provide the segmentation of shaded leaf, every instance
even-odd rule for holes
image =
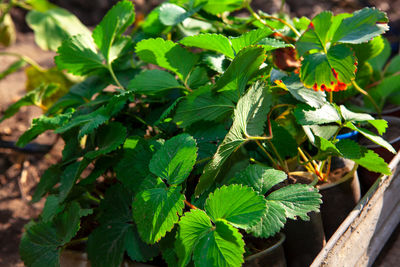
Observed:
[[[93,151],[86,153],[85,157],[92,159],[96,158],[100,155],[106,154],[116,149],[123,143],[125,139],[127,134],[127,130],[121,123],[117,122],[112,122],[100,128],[97,132],[96,138],[97,140],[97,149]]]
[[[178,83],[174,76],[169,73],[165,71],[159,70],[148,70],[141,73],[137,75],[129,82],[128,89],[138,94],[152,95],[156,95],[161,93],[161,92],[170,90],[176,88],[182,87],[182,85]]]

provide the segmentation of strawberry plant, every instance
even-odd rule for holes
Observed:
[[[389,173],[388,165],[377,155],[352,141],[337,141],[336,136],[344,128],[355,130],[393,152],[392,147],[379,136],[387,126],[386,121],[373,119],[369,114],[356,113],[333,101],[333,91],[345,91],[349,86],[361,91],[356,81],[357,56],[355,44],[375,41],[387,28],[385,14],[375,9],[367,8],[352,14],[333,15],[325,11],[311,21],[307,18],[290,18],[284,14],[272,15],[253,11],[248,0],[212,1],[171,1],[156,8],[142,21],[135,20],[134,4],[126,0],[115,5],[91,33],[69,13],[51,5],[32,11],[28,16],[28,22],[35,32],[37,43],[43,48],[57,51],[55,71],[65,84],[50,75],[50,71],[33,66],[33,73],[44,73],[44,78],[35,84],[35,88],[5,112],[3,119],[10,117],[23,105],[36,105],[42,107],[44,115],[33,120],[32,125],[18,140],[17,145],[24,146],[48,129],[60,135],[65,142],[61,162],[50,167],[43,175],[33,197],[33,203],[46,196],[45,207],[39,219],[28,223],[20,245],[21,257],[28,266],[58,266],[62,250],[84,244],[92,266],[120,266],[124,257],[141,262],[163,259],[170,266],[240,266],[251,251],[245,248],[244,235],[267,238],[279,232],[288,219],[309,219],[307,212],[318,211],[321,200],[317,189],[310,185],[290,184],[287,178],[291,171],[287,163],[289,159],[303,158],[301,163],[324,179],[325,163],[315,166],[313,160],[328,160],[332,156],[347,157],[374,171]],[[246,17],[236,17],[229,12],[246,9],[250,15]],[[375,127],[380,134],[375,134],[361,127],[365,122]],[[312,155],[302,150],[312,144],[318,152]],[[65,19],[80,27],[71,27],[63,23]],[[52,31],[44,31],[50,24]],[[330,93],[328,101],[324,92]]]

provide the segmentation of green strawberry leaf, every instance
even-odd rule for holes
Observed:
[[[105,196],[100,205],[100,226],[93,231],[89,236],[87,247],[88,257],[92,264],[96,266],[120,266],[122,262],[125,251],[127,251],[128,255],[134,260],[146,261],[151,259],[159,253],[157,247],[145,245],[140,239],[134,225],[132,225],[132,215],[130,207],[133,198],[131,193],[126,190],[122,185],[116,184],[109,188],[106,192]]]
[[[356,122],[373,121],[374,119],[371,115],[364,113],[356,113],[349,110],[343,105],[340,105],[340,111],[342,116],[345,121]]]
[[[249,31],[237,37],[231,37],[230,40],[232,47],[234,50],[236,54],[242,49],[251,45],[259,44],[259,42],[269,35],[272,34],[272,30],[266,27],[263,28]]]
[[[387,163],[377,154],[373,151],[359,145],[355,142],[351,140],[341,140],[336,146],[340,151],[343,155],[343,157],[350,159],[367,169],[374,172],[381,173],[388,175],[390,175],[391,171]]]
[[[243,257],[244,251],[244,242],[241,235],[238,230],[229,224],[224,220],[217,220],[214,227],[206,234],[200,238],[194,250],[193,257],[196,266],[205,267],[213,266],[230,267],[241,266],[244,261]]]
[[[6,119],[11,117],[19,111],[21,107],[26,106],[35,105],[40,107],[44,107],[43,102],[53,96],[59,92],[59,85],[51,83],[46,85],[41,85],[33,90],[26,94],[16,102],[11,105],[4,111],[3,115],[4,116],[0,118],[0,122]]]
[[[239,96],[243,95],[246,86],[249,80],[254,76],[261,66],[265,59],[265,50],[261,47],[253,46],[242,49],[234,59],[225,72],[218,80],[215,85],[214,90],[218,92],[227,91],[235,91]]]
[[[129,83],[128,88],[130,90],[137,94],[152,95],[156,95],[169,90],[176,88],[184,88],[175,78],[173,75],[165,71],[159,70],[148,70],[142,72],[134,77]]]
[[[396,150],[394,149],[392,145],[382,138],[383,137],[378,136],[366,129],[361,128],[356,126],[352,123],[350,122],[348,122],[344,124],[344,126],[350,129],[358,132],[362,134],[362,135],[376,144],[381,146],[385,148],[394,154],[396,154]]]
[[[343,19],[340,25],[336,30],[334,36],[333,34],[332,42],[349,43],[354,43],[352,44],[360,43],[368,41],[377,36],[386,32],[389,28],[387,24],[388,19],[385,13],[379,10],[374,8],[370,8],[366,7],[353,13],[353,16]]]
[[[70,73],[83,76],[92,73],[100,71],[98,70],[107,69],[103,63],[104,58],[100,55],[97,52],[95,45],[91,36],[83,35],[76,35],[64,41],[58,49],[57,52],[58,54],[55,58],[56,65],[62,70],[66,69]]]
[[[212,226],[211,221],[208,215],[202,210],[197,209],[185,213],[181,218],[179,222],[179,228],[176,240],[175,246],[179,261],[178,266],[186,266],[189,262],[191,258],[193,252],[200,239],[209,232],[212,231]]]
[[[145,62],[154,64],[171,71],[178,75],[178,76],[183,82],[185,79],[192,70],[198,59],[198,56],[188,51],[177,44],[171,41],[166,41],[160,38],[155,39],[149,39],[143,40],[137,44],[135,50],[140,59]]]
[[[26,231],[22,236],[19,249],[21,258],[27,266],[39,267],[40,266],[52,266],[56,267],[60,265],[59,259],[61,251],[61,247],[70,241],[77,233],[80,227],[80,205],[76,202],[72,202],[66,209],[64,212],[57,215],[52,222],[42,222],[40,221],[36,223],[32,222],[26,226]]]
[[[115,168],[116,178],[121,181],[124,186],[135,193],[139,193],[139,189],[144,182],[149,172],[148,166],[151,159],[153,155],[153,151],[151,149],[149,145],[143,138],[134,136],[135,137],[129,137],[125,142],[123,146],[123,151],[122,158],[118,162]],[[133,172],[136,175],[132,175]]]
[[[240,184],[245,185],[251,187],[261,195],[266,194],[272,187],[285,180],[286,180],[287,176],[283,171],[276,170],[272,168],[254,164],[255,165],[249,165],[246,169],[239,173],[232,179],[229,182],[229,184]]]
[[[206,201],[205,210],[214,222],[220,219],[224,219],[236,227],[244,229],[247,229],[257,223],[265,213],[265,205],[266,203],[263,196],[259,194],[249,187],[235,184],[227,186],[223,186],[215,190],[214,193],[211,193]]]
[[[388,126],[388,122],[386,120],[382,119],[379,119],[375,120],[371,120],[367,121],[370,122],[368,123],[375,127],[378,132],[379,135],[381,135],[385,133]]]
[[[152,173],[167,181],[169,185],[178,185],[185,181],[191,172],[197,157],[197,152],[196,141],[189,134],[180,134],[166,141],[162,147],[154,154],[149,164],[149,168]]]
[[[63,172],[62,173],[60,178],[59,197],[59,201],[60,203],[66,200],[66,199],[73,188],[73,187],[86,167],[88,166],[90,162],[88,160],[84,159],[80,161],[77,161],[67,166]]]
[[[308,28],[296,43],[296,48],[300,56],[303,56],[307,52],[315,49],[319,50],[323,50],[329,40],[329,29],[331,28],[333,13],[328,11],[324,11],[315,16],[309,25]]]
[[[16,144],[18,146],[23,147],[25,146],[39,135],[48,130],[54,130],[59,127],[60,127],[67,121],[71,118],[71,113],[63,113],[65,114],[60,114],[53,117],[42,116],[38,118],[33,119],[31,127],[20,136]]]
[[[244,0],[208,0],[203,8],[208,13],[216,15],[225,12],[230,11],[228,12],[234,11],[240,9],[244,6]]]
[[[208,188],[215,180],[223,164],[237,149],[252,137],[263,135],[266,118],[273,101],[273,98],[263,83],[256,82],[241,99],[240,97],[234,112],[234,119],[233,124],[228,133],[218,148],[217,151],[210,162],[206,166],[196,188],[195,194],[198,195]]]
[[[344,91],[355,77],[356,67],[356,59],[351,49],[345,45],[336,45],[329,48],[328,52],[319,52],[311,54],[305,56],[301,66],[300,75],[302,81],[307,88],[312,88],[316,91]]]
[[[33,203],[37,202],[49,191],[60,181],[60,177],[62,174],[62,170],[61,170],[59,165],[55,164],[55,165],[50,166],[43,174],[36,188],[33,196],[31,202]]]
[[[272,236],[279,232],[284,226],[287,220],[285,214],[285,210],[278,202],[268,201],[266,207],[266,213],[256,225],[249,229],[247,231],[253,235],[253,236],[263,238],[267,238]]]
[[[132,205],[133,217],[138,229],[140,235],[143,241],[149,244],[153,244],[161,239],[167,232],[171,231],[175,224],[179,219],[178,215],[182,214],[184,206],[184,196],[181,192],[181,186],[174,186],[167,188],[165,184],[161,183],[155,188],[145,190],[136,195]]]
[[[291,44],[288,44],[283,41],[278,40],[274,38],[264,38],[257,43],[257,44],[262,46],[266,52],[281,48],[291,47],[295,47]]]
[[[204,5],[204,3],[201,3],[194,8],[188,11],[177,5],[169,3],[165,3],[160,6],[159,20],[165,25],[170,26],[176,25],[182,22],[200,10]]]
[[[296,217],[300,217],[303,220],[309,220],[307,213],[311,211],[319,212],[319,207],[322,202],[321,199],[321,195],[319,194],[317,189],[312,186],[301,184],[292,184],[279,189],[269,194],[266,198],[267,202],[267,207],[271,202],[278,203],[285,211],[286,217],[292,219],[296,219]]]
[[[24,59],[20,59],[9,65],[9,67],[8,68],[0,72],[0,81],[9,75],[19,70],[27,65],[27,63]]]
[[[38,45],[38,46],[44,50],[49,50],[56,51],[64,40],[75,35],[82,34],[90,37],[90,31],[80,22],[78,18],[66,10],[61,8],[55,7],[42,12],[34,10],[30,11],[26,16],[26,20],[28,24],[33,30],[35,34],[35,41]]]
[[[180,42],[182,45],[190,47],[196,47],[217,52],[223,54],[230,58],[235,58],[233,47],[232,49],[230,41],[226,36],[219,34],[203,33],[205,34],[200,34],[192,36],[188,36],[182,39]]]
[[[118,39],[134,21],[135,17],[134,8],[132,2],[125,0],[119,2],[110,9],[100,23],[96,27],[93,31],[93,39],[99,49],[103,55],[105,59],[107,64],[113,62],[116,58],[115,53],[112,53],[112,46],[118,42]]]
[[[341,117],[337,110],[332,104],[326,103],[322,107],[317,109],[305,106],[306,105],[298,105],[294,110],[294,114],[298,123],[302,125],[309,125],[324,124],[336,122],[341,121]]]
[[[235,107],[230,97],[223,93],[219,94],[213,94],[210,85],[206,85],[197,89],[192,93],[184,98],[178,105],[176,112],[175,111],[174,121],[184,128],[194,123],[202,120],[209,121],[220,121],[226,118],[232,112]]]
[[[150,260],[157,256],[159,254],[159,250],[157,246],[150,246],[144,243],[141,239],[136,229],[132,227],[129,227],[125,237],[125,242],[124,246],[128,255],[129,256],[131,260],[138,262],[145,262]]]
[[[98,130],[96,135],[97,143],[97,149],[93,151],[86,153],[85,157],[90,158],[88,159],[93,159],[97,157],[108,153],[118,148],[125,140],[127,134],[127,130],[121,123],[117,122],[111,122],[107,125],[105,125]]]
[[[285,77],[281,80],[276,80],[275,83],[280,87],[288,91],[297,100],[307,104],[312,107],[317,108],[321,108],[326,102],[327,104],[325,92],[316,91],[310,90],[303,85],[300,81],[299,77],[296,75],[290,75],[292,76]]]

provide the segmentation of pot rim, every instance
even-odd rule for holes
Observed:
[[[395,122],[397,122],[400,126],[400,118],[393,116],[382,116],[382,119],[386,120],[389,124],[390,121]],[[372,149],[378,148],[382,147],[374,143],[373,144],[369,144],[365,146],[370,149]],[[389,143],[392,144],[397,142],[400,141],[400,136],[398,136],[391,140],[388,140]]]
[[[278,242],[268,248],[261,251],[257,253],[251,255],[245,258],[245,261],[249,261],[258,258],[263,255],[268,254],[282,245],[286,238],[285,234],[281,232],[279,232],[280,238]]]
[[[318,178],[316,174],[306,171],[292,171],[294,172],[289,172],[288,176],[289,175],[293,175],[292,174],[305,177],[306,176],[312,176],[313,178],[312,182],[307,185],[315,186],[318,182]]]
[[[353,161],[349,160],[354,163],[354,165],[351,171],[349,172],[340,179],[338,181],[331,183],[326,183],[319,185],[316,186],[320,191],[328,189],[343,183],[354,177],[357,173],[356,171],[359,165]]]

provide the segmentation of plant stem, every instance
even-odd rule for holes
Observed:
[[[276,20],[282,23],[291,29],[297,37],[300,37],[301,35],[291,24],[280,18],[272,16],[262,16],[262,18],[267,19]]]
[[[267,140],[268,144],[269,145],[276,156],[281,166],[284,170],[286,173],[290,173],[289,172],[287,165],[282,158],[276,148],[270,140]]]
[[[333,101],[333,93],[331,90],[329,93],[329,102],[332,103]]]
[[[276,169],[281,169],[274,159],[271,155],[261,144],[258,140],[255,140],[256,143],[259,147],[265,154],[272,163]]]
[[[378,116],[381,117],[381,110],[375,101],[369,93],[361,88],[355,81],[356,80],[352,80],[351,82],[355,89],[368,98],[373,105],[377,112],[378,112]]]
[[[107,65],[107,69],[108,69],[114,81],[116,82],[117,86],[124,90],[126,90],[119,81],[114,72],[112,68],[111,62],[110,64],[109,62]]]
[[[198,208],[189,202],[185,199],[184,202],[186,205],[192,209],[198,209]]]
[[[260,16],[253,10],[248,2],[247,2],[245,7],[255,19],[265,26],[269,28],[273,31],[275,31],[275,28],[274,28],[266,23],[266,22],[262,20]]]
[[[101,200],[95,197],[88,192],[87,191],[86,196],[88,199],[93,201],[98,204],[102,201]]]
[[[212,157],[206,157],[206,158],[199,160],[195,162],[195,165],[201,164],[212,159]]]
[[[0,52],[0,55],[11,56],[17,57],[23,60],[27,63],[33,67],[37,70],[41,72],[43,72],[46,70],[43,68],[36,62],[32,59],[26,56],[18,54],[19,53],[9,52]]]
[[[302,157],[304,161],[305,159],[305,165],[309,167],[308,168],[312,170],[312,172],[313,172],[318,176],[321,181],[324,178],[321,175],[321,174],[314,166],[311,162],[312,162],[312,160],[308,158],[304,152],[302,151],[300,147],[298,147],[298,152],[299,152],[301,157]]]

